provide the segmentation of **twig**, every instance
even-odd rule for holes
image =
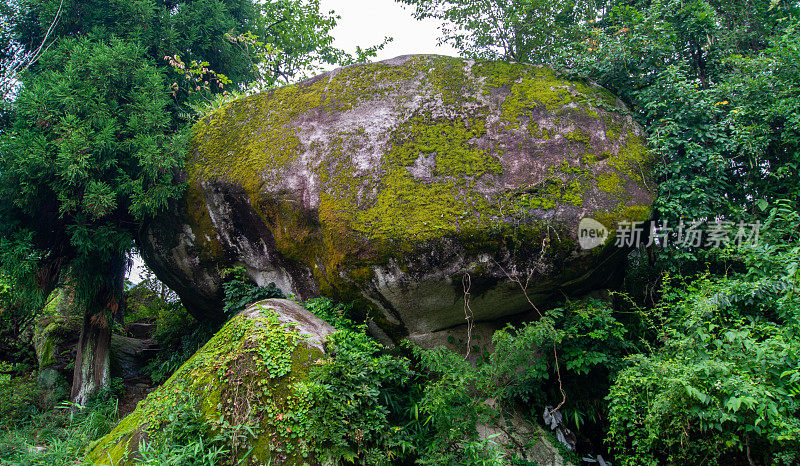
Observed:
[[[471,277],[469,273],[465,273],[462,279],[462,287],[464,291],[464,303],[465,319],[467,322],[467,351],[465,357],[465,359],[469,358],[471,347],[471,336],[474,324],[474,314],[471,309],[469,299],[470,299]]]
[[[45,45],[52,31],[60,19],[64,0],[61,0],[53,20],[49,26],[42,41],[37,48],[26,57],[22,58],[18,66],[12,67],[5,74],[2,79],[2,88],[9,87],[9,89],[2,89],[5,98],[11,92],[10,88],[17,75],[26,70],[37,61],[43,53],[47,51],[54,41],[49,44]]]
[[[518,284],[526,300],[534,311],[538,314],[539,318],[543,318],[543,315],[538,308],[533,302],[527,293],[527,289],[535,272],[535,268],[530,268],[524,286],[521,280],[516,274],[512,275],[503,268],[498,262],[493,260],[496,266],[511,280]],[[562,379],[561,375],[554,327],[551,332],[553,339],[553,351],[556,371],[559,388],[562,398],[558,405],[549,412],[551,416],[565,404],[566,400],[566,395],[563,389]],[[545,250],[549,244],[549,238],[546,234],[542,241],[540,256],[537,262],[539,264],[543,264]]]

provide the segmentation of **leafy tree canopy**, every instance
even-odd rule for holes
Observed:
[[[88,0],[8,0],[2,3],[0,38],[7,46],[0,62],[4,67],[3,91],[6,107],[0,140],[0,269],[7,274],[16,293],[26,293],[25,303],[34,310],[57,284],[67,282],[86,311],[75,364],[73,398],[80,404],[109,381],[108,347],[112,316],[119,313],[128,254],[140,225],[163,211],[170,201],[182,196],[179,171],[183,163],[188,126],[206,106],[235,91],[250,91],[283,83],[301,77],[322,63],[340,63],[374,54],[378,46],[358,51],[356,58],[333,47],[330,32],[338,18],[320,12],[318,0],[279,0],[264,3],[247,0],[116,0],[111,2]]]
[[[590,77],[615,92],[628,102],[650,135],[650,145],[662,163],[657,165],[660,189],[657,206],[659,216],[675,223],[678,218],[712,218],[719,214],[731,218],[758,213],[755,201],[768,202],[797,195],[798,152],[796,126],[792,126],[799,101],[796,89],[798,60],[796,20],[798,16],[797,4],[762,0],[735,7],[728,3],[697,0],[690,2],[666,1],[637,5],[615,4],[608,13],[586,30],[582,41],[562,53],[559,63],[579,74]]]
[[[18,277],[31,276],[31,267],[38,262],[39,278],[45,278],[41,268],[69,269],[78,281],[94,289],[101,265],[130,250],[138,222],[153,216],[181,193],[181,187],[174,182],[174,170],[182,165],[184,137],[170,132],[169,101],[161,75],[147,59],[141,46],[116,39],[105,42],[94,42],[79,38],[63,40],[43,56],[37,73],[31,75],[15,104],[17,114],[11,135],[2,139],[0,190],[2,211],[3,263],[16,265],[13,270]]]
[[[240,90],[254,82],[261,88],[287,83],[306,76],[325,64],[343,64],[373,56],[380,45],[359,49],[354,56],[334,47],[331,33],[339,17],[332,12],[320,12],[319,0],[278,0],[263,2],[248,0],[121,0],[110,2],[91,0],[65,0],[61,4],[48,0],[22,0],[16,7],[15,21],[11,21],[18,41],[29,51],[36,49],[50,32],[50,37],[74,37],[78,36],[102,38],[117,37],[129,42],[138,42],[155,65],[169,69],[168,57],[179,56],[183,62],[207,62],[206,68],[225,76]],[[173,80],[180,75],[165,73]]]
[[[531,0],[509,1],[461,0],[396,0],[414,8],[413,14],[417,19],[434,18],[442,21],[440,42],[452,45],[464,56],[479,58],[499,58],[517,61],[549,61],[559,49],[576,39],[580,24],[595,18],[597,7],[594,0]]]
[[[222,92],[270,87],[302,77],[324,63],[345,63],[374,54],[379,46],[358,50],[355,57],[333,47],[330,33],[338,17],[320,12],[318,0],[280,0],[262,3],[245,0],[161,1],[157,0],[81,1],[20,0],[3,2],[3,32],[8,34],[16,57],[37,57],[24,74],[15,77],[22,89],[12,105],[14,122],[3,140],[2,203],[4,250],[2,262],[19,277],[27,277],[28,286],[40,286],[66,269],[89,276],[97,273],[98,265],[87,266],[86,260],[104,262],[131,249],[134,231],[143,220],[153,216],[182,192],[174,173],[182,165],[185,125],[193,119],[192,111]]]
[[[53,38],[88,37],[107,39],[113,36],[128,42],[137,42],[143,49],[143,53],[161,67],[167,64],[163,60],[164,56],[177,54],[186,55],[185,59],[207,60],[213,69],[226,75],[236,82],[243,82],[253,76],[248,57],[242,55],[234,45],[223,39],[226,33],[238,33],[254,28],[256,20],[255,5],[249,0],[231,0],[227,1],[209,0],[182,1],[136,0],[101,1],[97,0],[66,0],[62,3],[46,0],[21,0],[16,25],[18,38],[27,50],[33,50],[43,42],[49,30]]]

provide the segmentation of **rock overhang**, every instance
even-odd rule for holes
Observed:
[[[234,101],[198,123],[186,167],[188,190],[185,202],[177,208],[183,232],[145,236],[145,254],[157,269],[170,268],[183,287],[194,279],[203,284],[205,301],[194,312],[210,312],[220,297],[219,270],[230,265],[243,265],[259,284],[273,282],[303,298],[323,294],[344,300],[360,298],[376,310],[380,326],[397,335],[436,331],[464,320],[458,312],[460,275],[468,273],[481,283],[495,283],[475,296],[479,319],[495,319],[525,310],[526,302],[507,275],[536,271],[535,295],[543,297],[582,292],[612,283],[623,253],[610,247],[584,251],[575,242],[579,220],[589,215],[613,230],[621,220],[646,220],[654,196],[650,161],[641,130],[618,99],[600,87],[584,81],[566,79],[548,68],[519,64],[422,55],[346,67],[303,82]]]

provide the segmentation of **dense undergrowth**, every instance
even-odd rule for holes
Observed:
[[[35,383],[28,377],[16,378],[0,376],[0,439],[0,464],[39,465],[72,464],[81,464],[84,450],[89,443],[100,438],[111,430],[116,422],[117,403],[113,394],[105,393],[100,394],[83,409],[74,411],[73,406],[66,403],[54,408],[42,409],[37,406]]]
[[[547,311],[539,320],[499,331],[493,337],[494,352],[476,364],[442,347],[426,351],[410,345],[387,351],[340,316],[323,305],[320,314],[343,329],[332,339],[333,361],[314,375],[318,388],[319,432],[327,455],[366,464],[384,464],[388,459],[424,464],[499,464],[514,460],[498,444],[480,436],[476,427],[494,422],[522,406],[529,421],[536,422],[543,407],[565,401],[562,410],[571,429],[577,433],[578,450],[612,457],[622,464],[796,464],[800,447],[800,360],[798,276],[800,261],[800,215],[792,202],[778,202],[766,215],[761,242],[709,253],[705,268],[679,277],[662,272],[656,276],[659,298],[655,305],[621,292],[606,300],[588,299],[570,302]],[[648,265],[629,273],[630,286]]]
[[[426,351],[408,343],[389,349],[369,336],[354,306],[320,298],[302,304],[337,328],[328,341],[328,360],[312,369],[307,386],[313,405],[299,412],[315,457],[332,464],[528,464],[488,435],[481,435],[480,428],[516,414],[536,424],[545,406],[561,405],[567,427],[574,432],[579,454],[601,454],[621,464],[793,464],[800,460],[800,360],[798,274],[800,259],[800,217],[794,204],[782,201],[770,210],[764,225],[764,236],[759,244],[728,248],[707,257],[707,268],[683,275],[666,274],[644,262],[628,273],[628,292],[616,292],[604,297],[569,301],[545,311],[541,319],[497,331],[492,340],[494,351],[474,363],[443,347]],[[47,411],[37,408],[37,390],[33,376],[17,376],[9,364],[0,378],[1,461],[23,464],[79,463],[88,444],[108,432],[117,421],[113,393],[78,412],[65,405]],[[207,424],[194,399],[187,399],[176,408],[159,434],[140,446],[141,464],[226,464],[247,459],[247,453],[236,448],[259,434],[255,425]],[[201,326],[176,305],[165,302],[149,313],[160,323],[156,337],[167,350],[147,368],[154,381],[164,380],[213,335],[215,328]],[[231,271],[226,288],[231,315],[262,298],[283,296],[275,287],[257,288],[239,271]],[[635,293],[642,280],[656,280],[658,300],[653,304],[653,294]],[[577,457],[562,446],[562,453],[575,461]]]
[[[691,276],[658,275],[660,298],[655,306],[647,306],[645,295],[614,293],[604,299],[571,300],[544,312],[542,319],[497,331],[492,340],[495,351],[474,363],[443,347],[427,351],[409,344],[389,349],[368,336],[365,326],[353,320],[354,307],[322,298],[304,303],[307,308],[337,328],[328,341],[329,359],[312,370],[308,388],[314,403],[302,420],[315,448],[312,454],[333,464],[510,464],[516,458],[490,437],[479,435],[479,427],[519,412],[532,423],[540,422],[543,407],[560,404],[568,427],[576,434],[579,453],[605,454],[622,464],[717,464],[751,461],[755,464],[794,464],[800,447],[800,353],[797,286],[800,254],[797,212],[790,203],[781,203],[770,211],[762,243],[719,252],[710,263],[725,264],[725,275],[699,270]],[[65,405],[46,411],[37,408],[35,379],[7,374],[0,379],[0,413],[5,427],[0,436],[0,460],[22,464],[79,463],[86,445],[109,431],[116,421],[114,399],[109,396],[78,412]],[[207,426],[192,399],[180,404],[158,435],[140,446],[142,464],[224,464],[231,461],[236,444],[259,434],[252,425]],[[173,304],[165,303],[155,315],[161,326],[156,336],[169,351],[149,365],[153,380],[164,380],[213,334],[215,329],[202,327]],[[282,296],[275,288],[256,288],[240,273],[232,273],[226,289],[232,314],[260,298]],[[629,273],[629,286],[649,273],[647,265]]]

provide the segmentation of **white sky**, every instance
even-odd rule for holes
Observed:
[[[392,0],[320,0],[320,11],[325,12],[333,10],[341,17],[336,28],[331,32],[335,40],[334,45],[348,52],[354,52],[357,45],[364,47],[381,43],[386,36],[395,38],[383,50],[378,52],[377,60],[383,60],[402,55],[424,53],[457,56],[456,50],[446,45],[437,47],[439,21],[433,20],[418,21],[412,17],[412,9]]]

